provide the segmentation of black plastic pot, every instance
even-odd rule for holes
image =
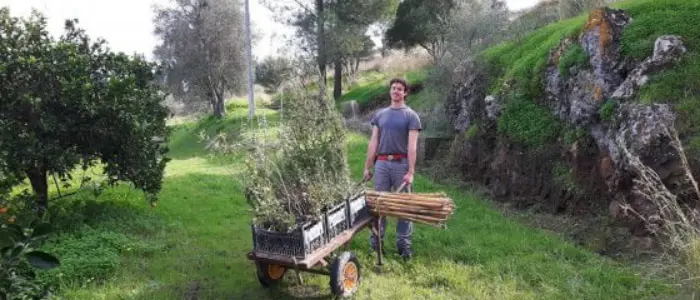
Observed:
[[[328,243],[325,222],[314,221],[306,224],[302,227],[288,233],[267,230],[254,225],[251,226],[253,234],[253,246],[255,252],[287,256],[292,256],[303,259],[316,250],[324,246]]]
[[[366,194],[361,192],[356,198],[346,200],[347,202],[347,210],[349,223],[349,227],[353,227],[358,223],[366,218],[370,217],[369,209],[366,202]]]
[[[324,218],[326,229],[326,233],[329,241],[337,236],[344,231],[350,228],[350,224],[348,218],[347,206],[347,202],[344,201],[324,213]]]

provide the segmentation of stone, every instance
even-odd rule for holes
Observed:
[[[493,121],[497,120],[500,115],[502,108],[502,106],[498,101],[496,97],[492,95],[487,95],[484,101],[485,105],[486,115],[488,119]]]
[[[622,74],[626,66],[624,62],[620,58],[621,43],[620,42],[623,30],[629,23],[631,19],[624,11],[606,7],[597,9],[591,12],[582,32],[579,38],[579,42],[588,54],[595,78],[595,86],[594,93],[596,101],[602,101],[609,97],[620,83],[624,80]]]
[[[606,156],[601,159],[600,160],[598,165],[599,175],[602,178],[607,180],[613,176],[615,171],[614,168],[611,158],[608,156]]]
[[[484,109],[484,101],[486,89],[483,78],[486,75],[473,60],[468,60],[455,69],[454,75],[455,81],[453,84],[453,88],[445,104],[446,113],[455,131],[462,132],[468,129],[476,120],[485,118]]]
[[[639,88],[648,82],[648,75],[674,62],[678,62],[682,56],[687,50],[679,36],[669,35],[658,37],[655,43],[653,56],[647,59],[643,62],[631,72],[623,83],[616,89],[610,98],[620,101],[628,100],[634,97]]]
[[[344,118],[349,119],[353,119],[358,118],[360,110],[359,103],[355,100],[348,100],[350,101],[345,101],[341,103],[341,111]]]

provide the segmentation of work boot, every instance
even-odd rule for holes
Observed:
[[[406,261],[410,260],[412,256],[412,252],[410,248],[404,248],[399,250],[399,255]]]

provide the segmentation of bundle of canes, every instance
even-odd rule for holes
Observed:
[[[372,214],[379,217],[384,216],[390,216],[410,220],[419,223],[443,229],[446,229],[446,222],[453,213],[455,208],[453,201],[442,192],[436,193],[400,193],[405,187],[407,183],[403,183],[395,192],[383,192],[372,190],[366,190],[367,204]]]

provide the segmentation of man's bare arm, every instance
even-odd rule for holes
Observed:
[[[410,130],[409,132],[408,151],[409,167],[408,171],[411,175],[415,174],[415,168],[417,153],[417,143],[419,134],[419,130]]]
[[[373,126],[371,137],[368,146],[366,159],[365,164],[365,176],[369,170],[370,173],[374,164],[379,137],[379,129],[377,126]]]

